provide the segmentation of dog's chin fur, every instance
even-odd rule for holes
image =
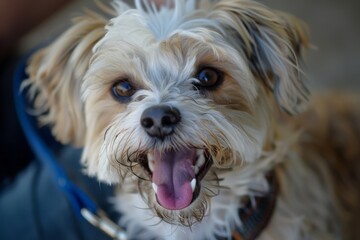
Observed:
[[[126,227],[130,239],[168,238],[177,239],[213,239],[230,236],[236,227],[243,223],[236,211],[249,199],[266,194],[270,186],[265,176],[270,171],[274,171],[280,190],[274,215],[266,228],[260,235],[260,239],[334,239],[358,236],[346,226],[357,221],[345,211],[356,207],[356,186],[360,178],[355,176],[352,183],[347,182],[346,167],[341,175],[344,185],[333,179],[334,166],[340,165],[342,158],[332,156],[332,168],[328,165],[325,149],[311,144],[317,137],[325,142],[325,128],[340,132],[342,127],[329,124],[321,128],[302,127],[308,119],[284,116],[299,114],[305,110],[309,94],[305,85],[300,64],[302,49],[309,46],[306,28],[302,22],[292,16],[268,8],[252,0],[224,0],[220,1],[170,0],[160,9],[142,0],[135,1],[135,9],[117,0],[110,8],[102,6],[107,17],[90,12],[75,20],[74,25],[52,44],[34,55],[28,66],[29,79],[23,85],[28,88],[41,124],[50,125],[54,136],[62,143],[83,147],[82,161],[89,175],[118,186],[117,194],[112,200],[122,215],[119,224]],[[190,149],[207,160],[200,167],[192,202],[181,209],[170,210],[159,204],[154,190],[149,156],[155,151],[162,153],[168,151],[179,152]],[[151,106],[165,105],[178,109],[182,118],[172,134],[162,139],[150,137],[139,123],[143,112]],[[212,88],[199,87],[198,72],[205,68],[216,69],[216,73],[221,75],[221,82]],[[129,98],[120,97],[113,94],[114,85],[125,80],[134,91]],[[354,161],[360,157],[359,151],[354,146],[351,155],[344,157],[356,169]],[[356,132],[342,135],[349,143],[360,140]],[[345,187],[347,197],[338,198],[338,189]],[[321,113],[321,121],[333,117]],[[313,119],[313,124],[321,124],[312,112]],[[354,120],[359,114],[350,114]],[[359,126],[353,123],[353,128],[359,130]],[[342,148],[353,147],[342,144]],[[194,168],[198,160],[193,159]]]

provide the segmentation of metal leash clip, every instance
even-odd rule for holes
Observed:
[[[110,219],[109,219],[104,211],[100,210],[99,210],[97,214],[92,213],[92,212],[85,208],[81,208],[81,215],[90,223],[101,230],[109,236],[114,239],[121,240],[128,240],[127,235],[125,231]]]

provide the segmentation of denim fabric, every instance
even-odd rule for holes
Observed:
[[[34,240],[48,239],[55,240],[70,240],[87,239],[105,240],[110,238],[78,216],[72,209],[63,192],[59,189],[54,181],[48,168],[37,161],[33,161],[17,178],[14,182],[5,188],[0,190],[0,238],[5,240],[9,239]],[[109,203],[113,190],[111,187],[101,184],[94,179],[86,177],[81,171],[81,167],[79,163],[81,151],[70,148],[64,148],[59,155],[59,160],[73,182],[83,189],[101,208],[105,210],[112,219],[116,221],[119,217],[115,212]]]

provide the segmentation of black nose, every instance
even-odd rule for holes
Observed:
[[[167,136],[173,133],[176,126],[181,120],[181,116],[179,110],[173,107],[165,105],[157,105],[149,108],[144,111],[141,117],[141,124],[149,136],[158,138],[163,139]]]

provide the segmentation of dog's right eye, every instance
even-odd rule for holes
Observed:
[[[136,92],[136,89],[126,80],[121,80],[117,82],[112,86],[112,94],[115,99],[123,103],[129,102],[131,100],[131,96]]]
[[[222,83],[224,78],[224,74],[220,71],[214,68],[210,67],[205,67],[200,70],[196,75],[196,79],[198,80],[194,85],[197,89],[204,90],[215,90]]]

